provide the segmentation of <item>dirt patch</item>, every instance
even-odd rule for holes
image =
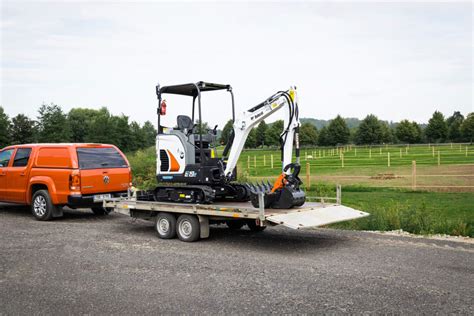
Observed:
[[[398,176],[392,173],[380,173],[375,176],[371,176],[370,179],[383,180],[389,180],[401,178],[403,177],[399,176]]]

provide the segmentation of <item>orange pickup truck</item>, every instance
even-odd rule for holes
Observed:
[[[125,156],[116,146],[103,144],[30,144],[10,146],[0,150],[0,202],[17,203],[31,206],[32,214],[39,220],[46,220],[63,215],[62,210],[63,205],[73,208],[87,207],[91,208],[93,212],[99,215],[107,215],[110,210],[102,208],[102,200],[126,194],[131,185],[131,169]]]

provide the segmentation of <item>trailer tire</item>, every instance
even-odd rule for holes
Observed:
[[[250,220],[246,223],[248,227],[252,232],[260,232],[266,229],[266,226],[260,226],[256,224],[256,221],[252,220]]]
[[[177,223],[177,227],[176,231],[179,239],[186,242],[194,242],[200,238],[200,224],[198,218],[194,215],[183,214],[178,217]]]
[[[227,225],[229,229],[234,230],[238,230],[242,228],[244,226],[245,222],[241,220],[228,220],[230,221],[226,221],[226,225]]]
[[[164,239],[171,239],[176,237],[176,217],[172,214],[164,212],[160,212],[156,217],[155,228],[158,234],[159,238]]]

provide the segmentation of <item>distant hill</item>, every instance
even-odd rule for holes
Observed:
[[[329,124],[331,120],[323,120],[311,118],[302,118],[300,119],[301,123],[303,123],[308,122],[316,126],[318,130],[325,126],[329,125]],[[361,120],[357,118],[344,118],[345,121],[347,125],[350,129],[358,127],[360,124]]]

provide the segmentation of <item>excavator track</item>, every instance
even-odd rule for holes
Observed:
[[[166,202],[189,203],[196,203],[209,204],[213,202],[215,198],[215,192],[211,187],[202,185],[190,186],[186,185],[184,186],[159,186],[154,189],[152,196],[155,201]]]

